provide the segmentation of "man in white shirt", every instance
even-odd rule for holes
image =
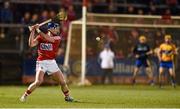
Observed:
[[[112,84],[113,82],[112,77],[112,73],[114,66],[114,60],[115,56],[113,51],[110,49],[109,45],[105,45],[104,50],[103,48],[103,52],[102,50],[99,57],[101,61],[100,65],[101,63],[101,68],[103,72],[102,81],[103,85],[105,82],[107,76],[108,78],[110,83]]]

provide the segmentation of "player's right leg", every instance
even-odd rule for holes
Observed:
[[[107,74],[106,69],[102,69],[102,73],[101,82],[103,84],[105,84],[105,82]]]
[[[136,82],[136,78],[137,74],[139,71],[139,67],[136,66],[134,69],[133,73],[132,84],[134,85]]]
[[[39,86],[40,86],[43,81],[44,76],[44,72],[40,70],[37,72],[36,73],[35,81],[31,84],[30,84],[28,88],[25,92],[21,97],[20,100],[21,102],[25,102],[28,96]]]
[[[160,66],[159,71],[159,85],[160,89],[162,86],[162,82],[164,69],[162,66]]]

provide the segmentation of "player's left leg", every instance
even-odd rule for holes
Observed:
[[[172,86],[175,88],[176,86],[175,76],[176,76],[174,71],[173,68],[169,68],[169,72],[171,79]]]
[[[146,74],[147,74],[149,79],[149,83],[150,85],[154,85],[153,75],[152,68],[152,67],[149,60],[147,60],[146,64],[145,62],[146,66],[145,64],[146,70]]]
[[[62,72],[60,70],[56,72],[51,74],[52,78],[61,86],[61,89],[65,97],[65,101],[72,102],[73,100],[72,96],[71,98],[69,94],[69,89],[66,82]]]
[[[137,59],[135,62],[135,67],[133,73],[132,83],[134,86],[136,82],[136,78],[141,66],[142,66],[143,62],[142,64],[142,60]]]
[[[108,75],[109,83],[111,84],[115,83],[113,81],[113,76],[112,78],[113,73],[112,75],[113,71],[113,69],[108,69]]]

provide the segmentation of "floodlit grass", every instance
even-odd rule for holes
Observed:
[[[93,108],[91,107],[98,108],[138,108],[142,107],[144,108],[149,107],[147,108],[157,107],[157,108],[161,107],[166,108],[171,107],[176,108],[180,108],[180,86],[175,89],[170,86],[166,86],[162,89],[160,89],[156,86],[145,86],[139,85],[135,86],[125,85],[95,85],[93,86],[80,87],[74,86],[70,86],[71,91],[71,95],[79,102],[74,102],[68,103],[64,101],[64,98],[58,86],[42,86],[40,87],[34,92],[32,94],[25,103],[21,103],[19,100],[20,97],[26,89],[28,87],[22,86],[0,86],[0,108],[27,108],[25,107],[31,108],[35,108],[33,107],[40,108],[72,108],[70,107],[79,108]]]

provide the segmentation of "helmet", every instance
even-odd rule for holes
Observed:
[[[47,26],[48,29],[52,28],[56,28],[60,26],[58,25],[60,24],[56,23],[50,22],[52,23],[48,23]]]

